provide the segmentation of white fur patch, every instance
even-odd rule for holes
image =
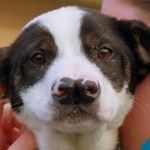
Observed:
[[[66,51],[68,51],[64,54],[69,56],[72,55],[73,57],[73,51],[79,54],[80,56],[80,46],[79,35],[81,24],[81,23],[83,16],[88,12],[86,12],[82,10],[77,7],[63,7],[59,9],[49,12],[37,17],[28,23],[23,29],[23,30],[27,28],[29,26],[34,23],[37,23],[42,26],[47,28],[49,31],[53,36],[58,49],[59,49],[60,55],[63,55],[65,50]]]
[[[40,148],[43,150],[75,150],[75,146],[74,141],[76,141],[76,138],[70,138],[74,140],[71,141],[69,136],[65,134],[61,134],[57,131],[53,131],[50,127],[45,124],[51,123],[54,109],[51,89],[54,82],[59,78],[68,77],[74,79],[91,79],[100,84],[101,90],[100,96],[98,100],[99,102],[98,104],[100,109],[97,113],[99,118],[104,123],[103,130],[98,129],[98,134],[106,130],[108,124],[113,122],[116,129],[122,122],[124,117],[130,108],[132,102],[130,97],[126,92],[126,83],[124,86],[123,90],[119,93],[116,92],[111,83],[98,67],[93,63],[88,60],[82,51],[82,48],[80,40],[80,31],[82,19],[86,12],[75,7],[67,7],[44,14],[34,19],[28,24],[27,24],[23,30],[33,23],[38,23],[47,28],[53,36],[57,46],[58,50],[58,55],[54,61],[49,67],[45,73],[44,77],[38,82],[32,86],[22,91],[21,91],[20,95],[23,101],[25,110],[22,114],[27,116],[28,120],[33,120],[33,118],[38,122],[44,123],[44,128],[40,124],[38,131],[35,131],[39,141]],[[116,131],[107,131],[104,135],[103,141],[109,141],[105,143],[106,147],[100,142],[100,137],[94,132],[92,138],[96,137],[95,146],[91,150],[96,150],[100,148],[107,150],[111,150],[112,147],[114,147],[116,139],[117,139]],[[83,150],[87,149],[88,142],[90,138],[91,133],[83,138],[78,146]],[[119,112],[121,107],[122,109],[125,105],[125,110],[120,116]],[[31,124],[27,123],[30,127],[36,130]],[[115,140],[110,141],[113,137]],[[63,149],[60,145],[65,146]],[[48,138],[47,142],[45,138]],[[44,144],[44,140],[46,141]]]

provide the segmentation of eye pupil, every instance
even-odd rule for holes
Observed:
[[[98,53],[98,58],[100,58],[100,59],[105,61],[109,59],[112,53],[112,51],[108,49],[104,48],[100,49],[100,51]]]
[[[45,59],[43,55],[38,53],[39,54],[35,54],[31,59],[34,64],[39,65],[43,65],[45,63]]]

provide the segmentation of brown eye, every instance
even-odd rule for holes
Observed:
[[[109,59],[112,54],[112,51],[111,50],[106,48],[103,48],[99,50],[98,54],[98,58],[100,58],[100,59],[105,61]]]
[[[45,63],[45,59],[43,55],[39,53],[38,53],[34,55],[31,59],[32,62],[37,65],[43,65]]]

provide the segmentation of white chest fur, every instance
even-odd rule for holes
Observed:
[[[118,138],[118,134],[117,130],[113,130],[111,129],[106,131],[104,128],[103,132],[101,129],[99,130],[92,131],[87,133],[77,134],[71,134],[61,133],[57,131],[55,131],[45,127],[43,130],[37,133],[36,134],[39,145],[39,149],[42,150],[112,150],[115,148]]]

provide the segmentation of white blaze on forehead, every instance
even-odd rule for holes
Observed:
[[[80,42],[79,37],[82,19],[84,15],[86,12],[82,10],[77,7],[62,7],[62,8],[52,11],[49,12],[37,17],[27,24],[23,29],[23,30],[29,26],[34,23],[37,23],[44,27],[46,27],[53,36],[58,49],[61,54],[64,54],[64,51],[68,50],[67,51],[67,55],[72,53],[73,52],[69,53],[68,51],[80,51]]]

